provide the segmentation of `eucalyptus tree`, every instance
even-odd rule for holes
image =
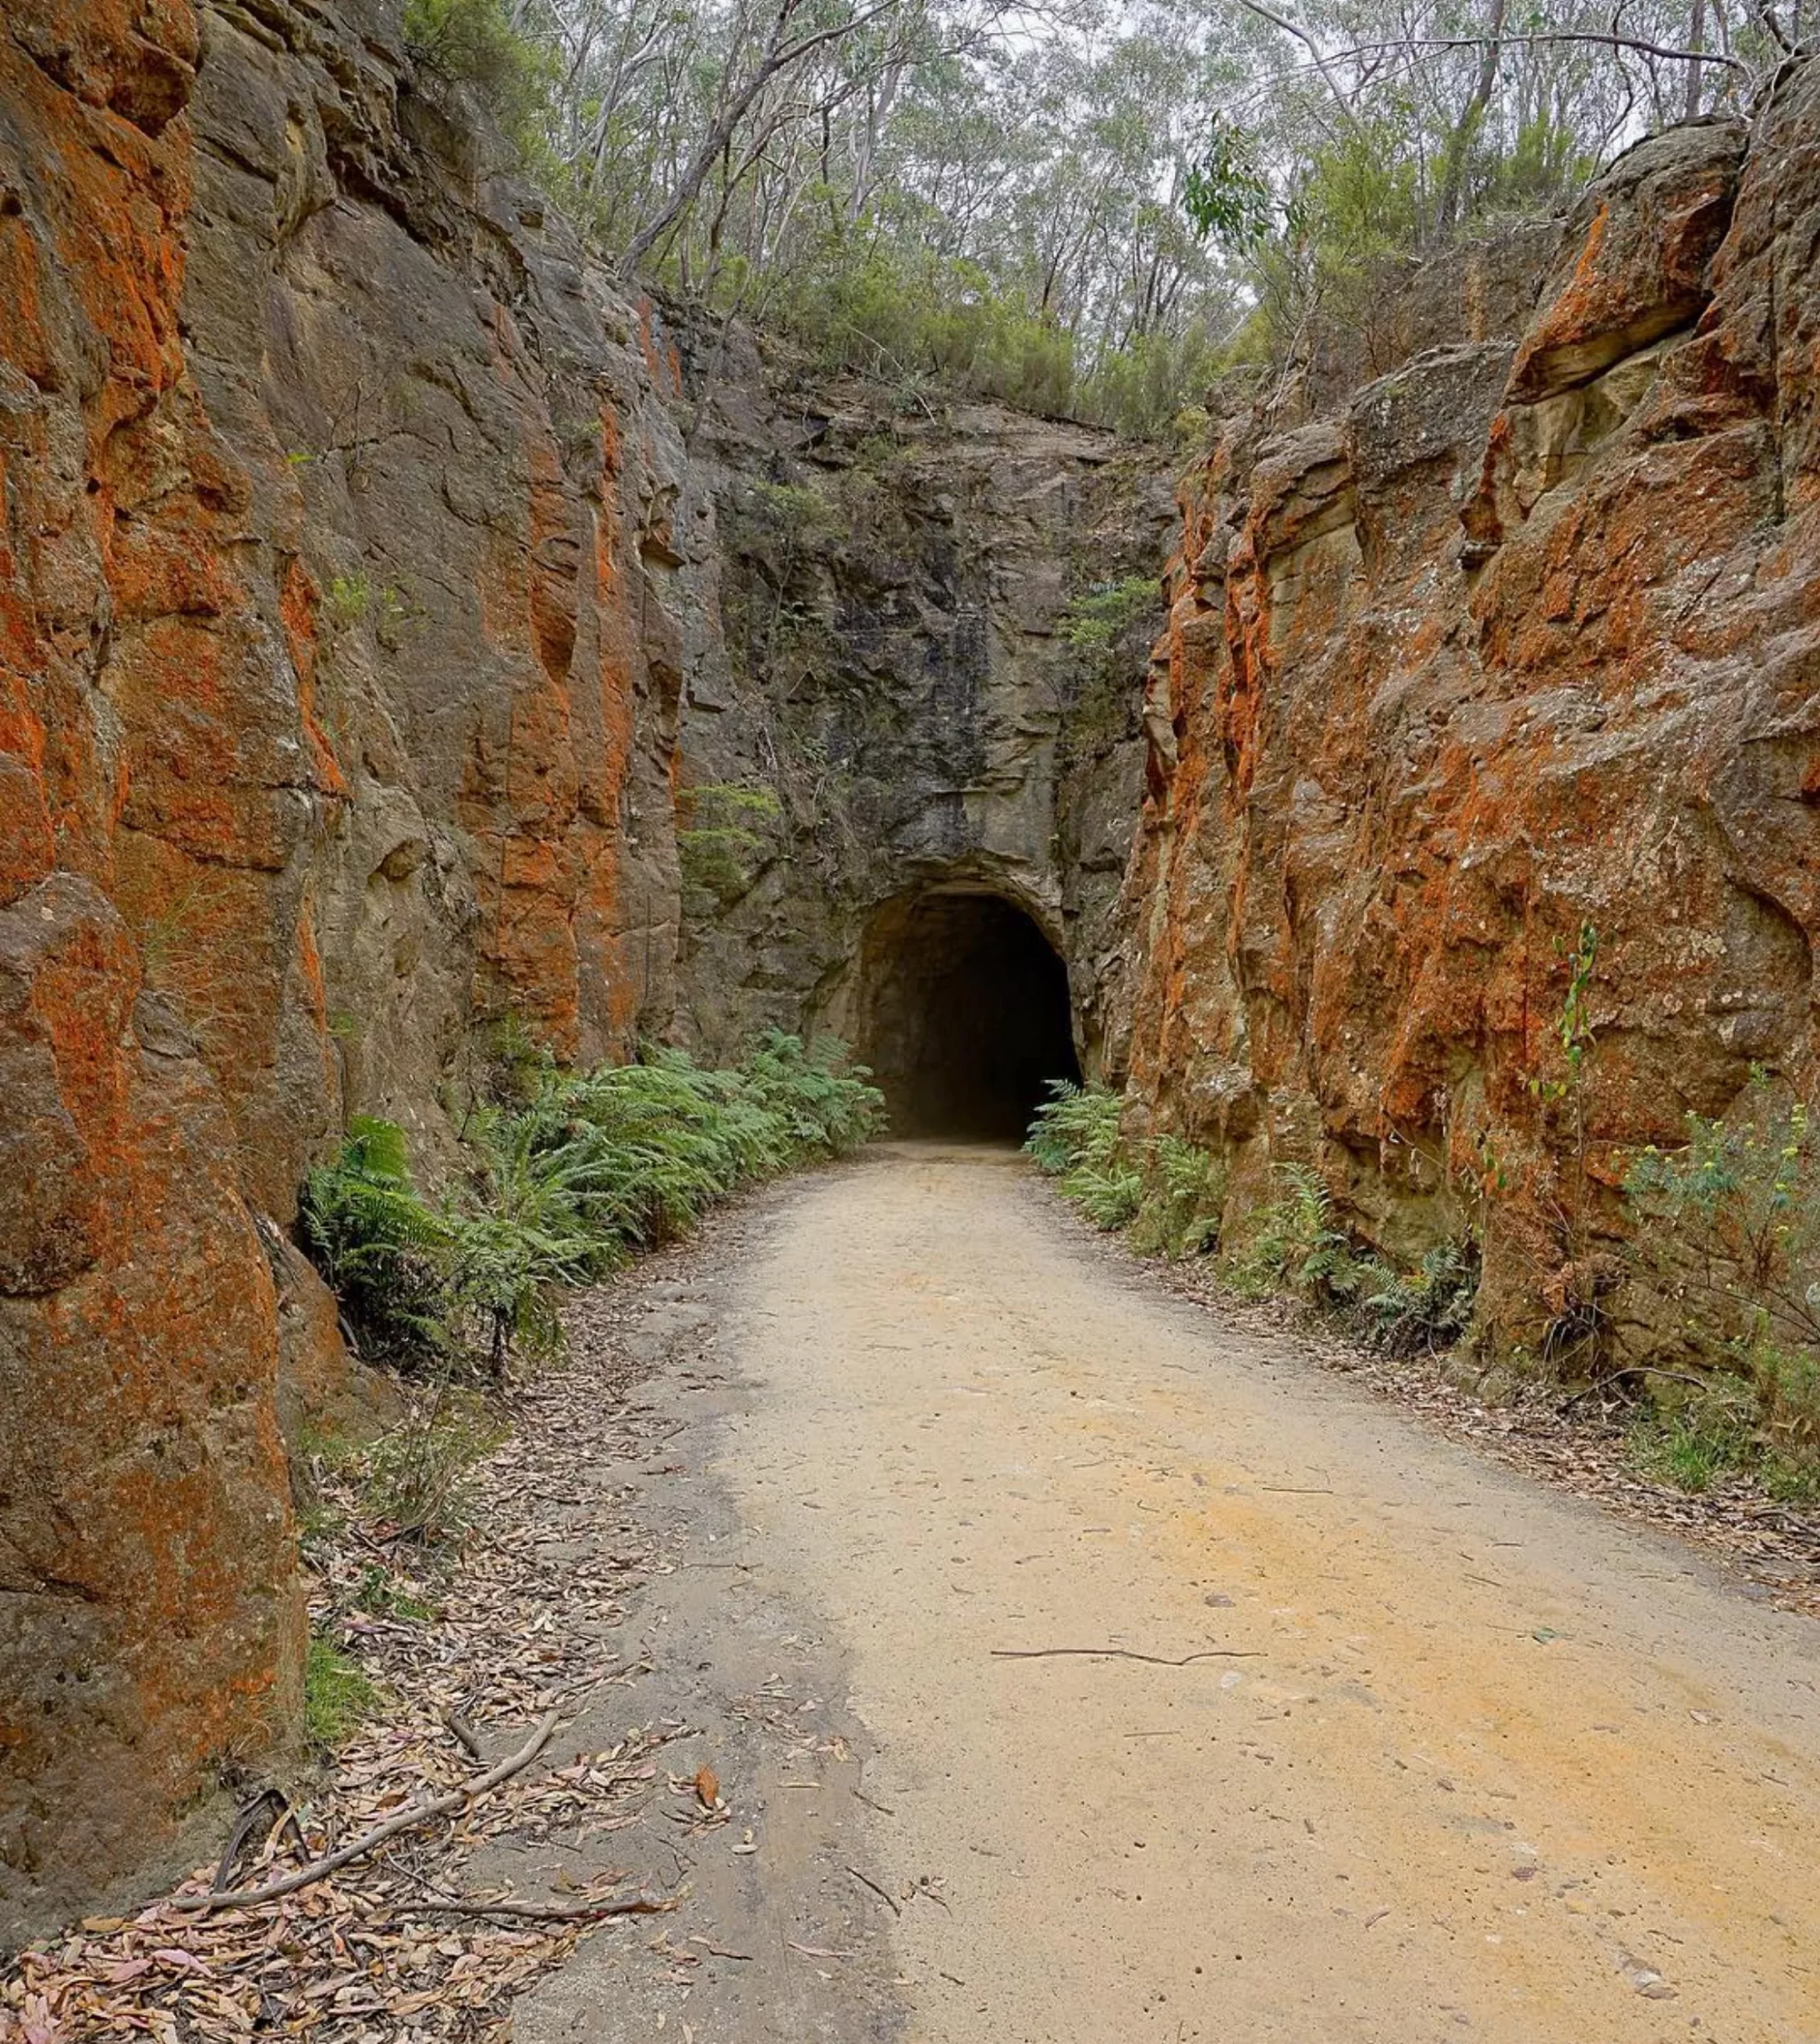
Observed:
[[[486,76],[550,179],[607,257],[718,310],[783,322],[831,355],[907,378],[937,373],[1049,407],[1130,410],[1153,427],[1215,360],[1237,350],[1294,351],[1295,335],[1358,279],[1428,256],[1461,235],[1562,208],[1612,151],[1654,126],[1710,112],[1748,113],[1766,81],[1802,46],[1814,0],[406,0],[421,45]]]

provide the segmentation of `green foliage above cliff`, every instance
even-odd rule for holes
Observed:
[[[1743,110],[1788,39],[1770,9],[1698,0],[1637,0],[1618,18],[1582,0],[1540,0],[1516,17],[1504,0],[1394,9],[1379,0],[1313,0],[1292,9],[1240,0],[1073,1],[1034,14],[1006,0],[728,0],[682,9],[665,0],[407,0],[406,34],[427,77],[464,81],[516,136],[603,251],[710,307],[792,327],[828,359],[916,387],[923,380],[1157,436],[1199,398],[1213,367],[1233,352],[1294,356],[1310,319],[1368,319],[1399,288],[1398,264],[1512,213],[1544,218],[1577,192],[1596,164],[1644,132],[1706,110]]]
[[[405,0],[403,25],[407,44],[421,73],[435,85],[470,91],[504,133],[528,154],[537,153],[553,115],[559,77],[554,42],[547,32],[554,21],[545,21],[544,34],[522,18],[532,10],[506,6],[503,0]]]

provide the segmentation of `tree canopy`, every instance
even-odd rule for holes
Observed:
[[[406,28],[425,64],[477,83],[603,254],[716,310],[787,326],[829,358],[917,385],[926,378],[1156,433],[1221,361],[1292,349],[1296,331],[1362,267],[1419,256],[1495,222],[1558,210],[1615,149],[1653,129],[1710,111],[1745,112],[1774,67],[1802,42],[1802,0],[407,0]]]

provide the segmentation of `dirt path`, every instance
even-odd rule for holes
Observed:
[[[688,2014],[696,2041],[902,2035],[915,2044],[1125,2044],[1125,2040],[1503,2040],[1515,2044],[1623,2044],[1691,2037],[1759,2044],[1820,2038],[1820,1627],[1743,1601],[1691,1552],[1530,1485],[1083,1247],[1013,1156],[908,1147],[775,1195],[710,1286],[720,1371],[681,1398],[716,1504],[680,1542],[673,1597],[650,1621],[721,1693],[771,1695],[796,1744],[724,1763],[747,1856],[708,1884],[705,1929],[751,1955]],[[549,2035],[652,2035],[646,2019],[607,2018],[581,1975],[545,2010]],[[1119,1648],[1135,1658],[1004,1657],[1053,1648]],[[900,1904],[893,1915],[858,1883],[863,1872]]]

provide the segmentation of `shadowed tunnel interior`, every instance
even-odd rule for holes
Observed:
[[[1029,914],[1000,897],[981,892],[937,890],[887,901],[874,917],[862,953],[862,1005],[856,1048],[885,1093],[894,1132],[1021,1139],[1051,1079],[1079,1079],[1065,966]]]

